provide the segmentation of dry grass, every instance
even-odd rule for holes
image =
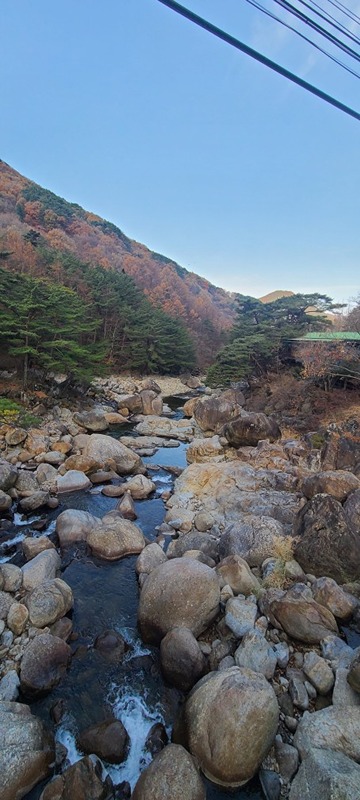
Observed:
[[[294,548],[297,540],[290,536],[283,537],[277,535],[274,539],[272,551],[272,557],[276,559],[276,562],[274,568],[269,575],[266,576],[263,582],[264,588],[278,588],[282,589],[287,587],[288,583],[285,573],[286,562],[291,561],[294,556]]]

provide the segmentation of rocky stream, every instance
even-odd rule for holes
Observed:
[[[195,379],[175,390],[185,396],[168,398],[152,378],[141,382],[115,377],[100,381],[78,407],[60,404],[42,412],[41,427],[27,430],[4,424],[0,430],[0,765],[2,800],[194,800],[280,800],[360,800],[360,421],[330,426],[314,448],[314,435],[285,440],[276,420],[244,410],[245,396],[240,388],[211,393]]]

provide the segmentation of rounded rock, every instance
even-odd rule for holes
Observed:
[[[214,782],[222,786],[237,787],[247,783],[254,775],[273,744],[277,729],[279,710],[274,690],[263,676],[250,670],[234,667],[220,672],[211,673],[196,684],[189,696],[185,708],[185,720],[190,751],[197,759],[204,774]]]
[[[220,593],[218,578],[212,569],[196,560],[183,558],[175,558],[155,568],[147,578],[141,592],[138,613],[138,623],[143,641],[157,645],[172,627],[186,627],[197,637],[212,621],[219,611]]]

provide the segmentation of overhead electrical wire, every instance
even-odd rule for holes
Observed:
[[[358,24],[360,24],[360,17],[354,12],[338,0],[338,2],[335,1],[337,0],[327,0],[330,4],[339,10],[345,15],[354,21]]]
[[[299,3],[308,9],[334,28],[351,40],[355,42],[356,44],[360,44],[360,39],[356,36],[347,28],[343,25],[335,18],[329,15],[322,13],[323,9],[319,6],[315,4],[320,11],[315,9],[304,0],[298,0]]]
[[[342,28],[345,35],[348,35],[358,43],[360,44],[360,37],[355,36],[354,32],[344,25],[335,17],[323,8],[317,3],[313,0],[310,0],[311,6],[311,10],[313,10],[312,7],[314,7],[314,14],[315,12],[315,8],[320,10],[324,14],[326,19],[328,19],[330,24],[330,20],[336,23]]]
[[[356,119],[360,122],[360,113],[348,106],[342,103],[335,98],[319,89],[288,70],[219,28],[173,0],[157,0],[162,4],[223,41],[261,63],[301,87],[333,106]]]
[[[301,21],[312,28],[319,34],[323,36],[342,50],[349,56],[360,62],[360,54],[355,51],[321,26],[312,20],[286,0],[274,0],[278,5],[287,10]]]
[[[259,10],[263,13],[281,24],[292,31],[304,40],[309,43],[319,51],[325,55],[338,65],[354,76],[360,79],[360,74],[352,69],[326,50],[321,47],[315,42],[301,32],[267,9],[255,0],[245,0],[251,5]]]

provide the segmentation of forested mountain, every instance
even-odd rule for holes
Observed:
[[[84,301],[101,303],[107,293],[122,294],[116,276],[133,279],[139,292],[136,303],[143,303],[145,294],[150,304],[184,325],[194,343],[198,365],[203,368],[212,362],[215,353],[224,342],[224,334],[233,324],[235,309],[235,298],[229,293],[214,286],[206,280],[188,271],[169,259],[128,238],[119,228],[75,204],[70,203],[22,176],[0,160],[0,251],[3,255],[2,265],[4,269],[27,274],[34,278],[57,281],[74,290]],[[113,341],[112,358],[119,361],[122,340],[114,320],[115,305],[103,322],[104,334]],[[131,284],[125,281],[128,292]]]

